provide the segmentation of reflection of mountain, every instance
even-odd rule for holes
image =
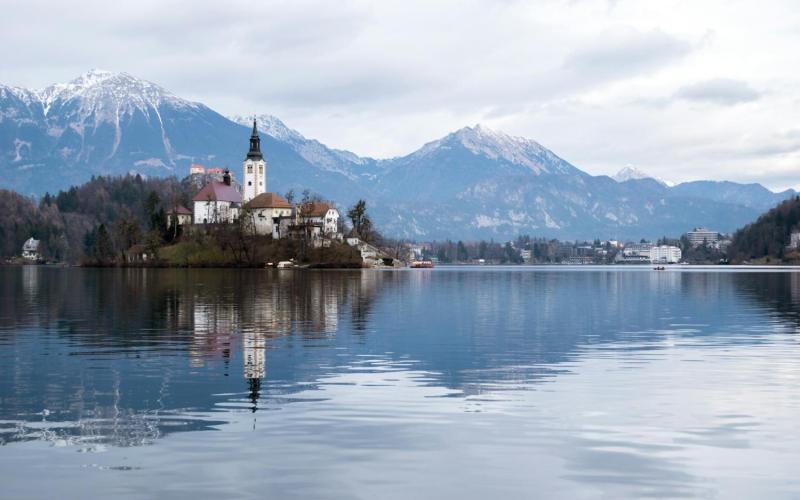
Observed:
[[[291,394],[308,389],[334,374],[366,369],[361,361],[375,355],[402,361],[425,375],[428,384],[467,394],[491,392],[543,380],[570,369],[568,363],[585,356],[624,356],[628,349],[658,350],[687,336],[723,344],[760,342],[753,327],[775,319],[772,311],[796,321],[800,281],[795,274],[662,272],[606,270],[573,272],[555,268],[544,270],[442,269],[431,272],[306,272],[237,270],[100,270],[27,267],[0,269],[0,343],[5,376],[0,378],[0,423],[0,433],[0,441],[59,439],[128,445],[148,442],[174,430],[208,429],[224,417],[216,409],[255,410],[291,400]],[[35,424],[42,420],[69,425]]]

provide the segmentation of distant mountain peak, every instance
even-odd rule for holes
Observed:
[[[457,146],[463,147],[475,155],[485,157],[491,160],[499,160],[512,164],[527,167],[537,174],[548,173],[563,173],[576,171],[574,167],[534,140],[517,136],[512,136],[503,132],[497,131],[481,124],[477,124],[472,127],[464,127],[436,141],[428,143],[411,156],[415,157],[429,155],[443,149],[451,149]]]
[[[46,115],[55,103],[80,99],[84,106],[91,108],[101,107],[108,108],[119,108],[123,112],[150,107],[154,108],[165,102],[177,107],[195,107],[199,105],[180,98],[158,85],[143,79],[138,78],[124,72],[117,73],[100,69],[92,69],[65,83],[57,83],[36,92],[43,105]]]
[[[631,180],[651,179],[666,187],[671,187],[669,182],[651,175],[643,171],[632,166],[628,165],[619,170],[616,174],[611,177],[618,182],[625,182]]]

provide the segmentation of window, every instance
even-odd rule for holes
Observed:
[[[263,174],[264,173],[263,171],[264,167],[263,166],[259,166],[259,174]]]
[[[248,174],[252,174],[253,172],[253,166],[251,165],[247,165],[247,172]]]
[[[252,181],[248,181],[248,186],[252,186]]]

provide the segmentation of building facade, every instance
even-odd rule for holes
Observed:
[[[242,195],[232,186],[230,174],[226,171],[223,176],[223,182],[211,181],[198,192],[193,199],[193,216],[195,224],[220,223],[231,223],[238,220],[242,204]]]
[[[277,239],[281,237],[280,228],[282,219],[291,219],[293,210],[291,204],[285,199],[274,193],[261,193],[245,204],[248,211],[248,216],[251,216],[255,231],[258,234],[272,235],[273,238]]]
[[[310,225],[315,228],[314,235],[321,236],[332,236],[337,234],[339,215],[338,210],[329,204],[321,202],[311,202],[300,207],[300,218],[302,223]]]
[[[620,263],[646,263],[650,261],[651,257],[650,253],[653,245],[649,243],[643,243],[639,244],[629,243],[624,246],[623,250],[617,253],[615,258],[615,262]]]
[[[680,262],[682,255],[680,248],[669,245],[653,246],[649,252],[650,260],[652,263],[667,264],[671,264]]]
[[[22,257],[27,260],[34,261],[39,260],[40,256],[39,249],[40,245],[40,241],[35,239],[31,237],[23,244],[22,251]]]
[[[243,163],[243,201],[246,203],[261,194],[267,191],[266,163],[260,149],[260,137],[258,133],[256,120],[253,120],[253,127],[250,139],[250,147],[246,157]]]
[[[710,245],[716,245],[720,239],[720,235],[717,231],[712,231],[706,228],[696,228],[691,231],[687,232],[687,237],[692,246],[698,246],[707,244]]]
[[[167,217],[167,227],[172,227],[174,223],[179,226],[191,224],[193,215],[191,211],[182,205],[176,205],[168,210],[166,213]]]
[[[790,235],[790,242],[788,246],[788,248],[795,250],[800,249],[800,231],[792,231]]]

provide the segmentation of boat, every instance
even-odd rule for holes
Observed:
[[[429,260],[419,260],[417,261],[413,261],[411,262],[409,267],[412,268],[416,269],[425,268],[433,268],[434,266],[433,262]]]
[[[658,271],[664,271],[666,268],[663,266],[657,266],[653,268],[653,270]]]

